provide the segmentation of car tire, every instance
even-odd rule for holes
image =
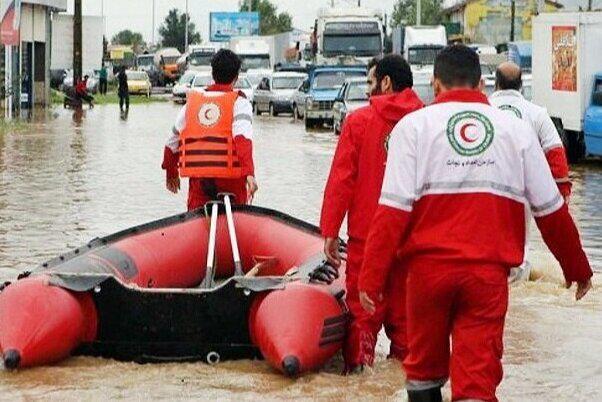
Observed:
[[[274,106],[271,102],[269,105],[269,114],[271,117],[275,117],[278,116],[278,112],[275,111]]]
[[[255,114],[255,115],[260,116],[261,114],[261,112],[260,112],[258,104],[254,102],[253,105],[253,110]]]

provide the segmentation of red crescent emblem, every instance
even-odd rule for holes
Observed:
[[[476,141],[476,138],[474,139],[469,138],[466,133],[466,130],[470,127],[476,127],[476,125],[471,123],[466,123],[468,124],[464,124],[460,129],[460,135],[463,140],[468,143],[471,143]]]
[[[209,109],[208,107],[205,111],[204,115],[207,120],[209,121],[212,118],[209,115],[209,114],[211,111],[210,107]]]

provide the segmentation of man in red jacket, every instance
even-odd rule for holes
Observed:
[[[189,178],[188,210],[193,210],[216,198],[218,193],[226,192],[234,194],[236,203],[245,204],[251,199],[258,188],[255,178],[252,148],[253,131],[252,126],[252,108],[250,102],[245,98],[244,93],[239,91],[231,111],[227,112],[232,114],[231,135],[233,139],[233,147],[239,161],[241,173],[239,178],[211,178],[193,177]],[[241,63],[240,58],[230,50],[222,49],[215,54],[211,62],[212,74],[215,83],[204,90],[215,95],[234,92],[233,86],[238,79]],[[180,188],[180,176],[178,171],[179,153],[181,145],[180,137],[186,128],[187,114],[187,104],[180,111],[164,150],[164,156],[162,168],[166,170],[166,188],[176,194]]]
[[[442,50],[436,58],[434,69],[435,103],[406,117],[393,128],[381,195],[366,244],[365,256],[359,279],[360,302],[367,312],[377,313],[393,261],[400,258],[407,272],[407,313],[408,355],[404,361],[409,402],[441,402],[441,385],[451,378],[452,400],[496,401],[496,389],[502,378],[503,329],[508,302],[508,270],[522,261],[525,241],[525,206],[530,207],[545,242],[561,265],[567,284],[577,283],[576,299],[582,298],[591,287],[592,270],[581,245],[578,232],[549,169],[542,149],[531,127],[517,117],[493,107],[479,89],[481,73],[478,55],[466,46],[454,45]],[[389,301],[402,304],[402,299]]]
[[[351,314],[351,321],[344,351],[347,373],[373,363],[376,338],[384,320],[387,333],[392,342],[390,356],[402,359],[405,354],[405,328],[403,307],[391,312],[382,307],[375,316],[370,316],[363,311],[359,302],[357,284],[359,270],[362,264],[364,244],[377,203],[385,169],[387,139],[393,127],[405,115],[421,108],[423,104],[411,88],[413,83],[410,67],[400,55],[389,55],[380,60],[374,69],[376,84],[368,106],[359,109],[348,116],[344,123],[325,190],[321,218],[321,230],[325,240],[325,252],[328,259],[334,266],[339,266],[341,261],[338,236],[344,217],[348,215],[348,256],[346,274],[347,303]],[[404,299],[402,286],[405,279],[402,270],[395,266],[395,274],[391,275],[391,282],[400,285],[391,287],[396,292],[389,297]]]

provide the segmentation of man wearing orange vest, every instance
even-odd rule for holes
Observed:
[[[176,194],[180,188],[180,177],[189,177],[188,210],[193,210],[216,198],[218,193],[226,192],[234,194],[236,203],[244,204],[250,201],[258,188],[254,175],[254,166],[252,154],[252,106],[242,92],[235,91],[233,87],[238,79],[241,65],[241,59],[230,50],[222,49],[216,53],[211,62],[214,84],[202,91],[190,90],[187,96],[187,103],[180,111],[170,137],[165,147],[162,168],[166,170],[166,188]]]

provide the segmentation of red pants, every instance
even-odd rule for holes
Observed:
[[[408,390],[418,390],[443,385],[451,376],[452,400],[473,399],[488,401],[497,401],[495,391],[502,379],[503,330],[508,301],[507,269],[501,266],[471,266],[438,262],[413,261],[408,268],[407,291],[407,324],[409,353],[404,362]],[[450,358],[450,334],[452,345]]]
[[[358,281],[359,273],[362,265],[365,241],[356,239],[349,239],[347,252],[348,256],[346,272],[346,300],[350,313],[351,318],[343,353],[347,370],[359,365],[369,365],[373,364],[377,335],[384,323],[385,331],[391,341],[390,356],[403,361],[406,354],[407,346],[405,314],[405,294],[406,270],[398,266],[392,268],[388,283],[388,287],[383,301],[377,304],[377,310],[372,316],[364,310],[359,302]]]
[[[240,179],[214,179],[216,193],[230,193],[234,194],[235,198],[232,202],[234,204],[247,204],[247,198],[246,181],[245,177]],[[189,211],[202,207],[212,199],[203,188],[201,179],[191,178],[189,181],[188,200],[187,205]]]

